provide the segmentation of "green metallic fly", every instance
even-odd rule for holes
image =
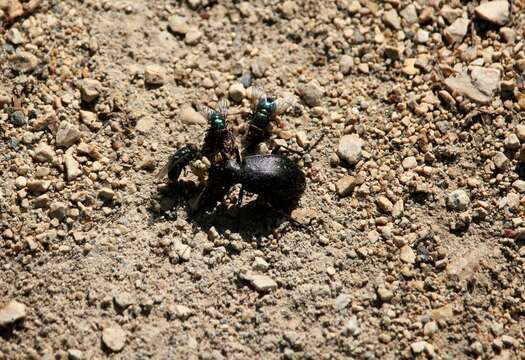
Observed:
[[[252,90],[251,107],[251,113],[247,116],[249,117],[248,130],[245,140],[245,150],[247,154],[254,154],[258,145],[269,138],[271,134],[271,122],[277,122],[280,128],[283,124],[278,121],[278,116],[286,111],[294,102],[293,97],[289,96],[285,96],[284,98],[275,99],[267,96],[262,87],[257,86]]]

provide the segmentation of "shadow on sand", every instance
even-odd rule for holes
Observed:
[[[206,232],[213,226],[221,235],[228,231],[239,234],[244,241],[249,241],[272,234],[275,229],[288,220],[267,206],[264,202],[246,195],[242,208],[237,209],[235,205],[228,206],[220,202],[212,211],[191,214],[189,202],[198,195],[201,189],[194,182],[179,181],[178,183],[160,187],[149,208],[152,223],[177,220],[177,209],[181,207],[185,208],[188,215],[188,221],[193,225]]]

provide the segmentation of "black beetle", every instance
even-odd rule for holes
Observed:
[[[228,160],[225,164],[210,167],[208,184],[199,197],[194,210],[204,211],[214,207],[216,203],[224,198],[232,186],[236,184],[242,184],[242,189],[238,201],[238,206],[241,205],[244,190],[257,194],[274,209],[288,212],[295,208],[305,189],[305,174],[294,161],[283,155],[272,154],[270,155],[253,155],[245,157],[241,162],[235,159]]]

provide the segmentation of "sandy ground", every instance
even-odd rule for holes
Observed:
[[[0,359],[189,359],[355,359],[435,358],[525,359],[525,253],[523,243],[525,136],[525,72],[524,3],[497,1],[481,7],[478,1],[228,1],[19,1],[0,0],[4,17],[0,53],[0,160]],[[174,150],[189,142],[201,143],[208,125],[190,106],[199,102],[214,106],[221,97],[230,97],[229,123],[240,141],[254,83],[275,97],[294,96],[294,104],[280,117],[284,124],[261,151],[269,151],[277,139],[296,149],[326,133],[321,142],[304,157],[293,156],[307,176],[307,189],[292,217],[311,226],[313,234],[295,226],[248,195],[239,213],[234,205],[238,187],[212,212],[189,216],[186,203],[197,193],[200,181],[190,170],[182,177],[183,185],[169,187],[155,176]]]

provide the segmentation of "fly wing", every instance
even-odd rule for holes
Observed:
[[[166,164],[161,168],[156,177],[158,179],[162,179],[167,176],[167,175],[174,165],[176,164],[177,160],[176,152],[175,154],[171,155]]]
[[[198,112],[202,115],[209,121],[214,114],[217,113],[215,110],[203,104],[197,104],[196,107]]]
[[[293,96],[288,94],[283,97],[278,99],[274,101],[274,116],[276,116],[282,114],[287,110],[293,105],[295,101]]]
[[[223,98],[219,101],[218,106],[218,113],[220,114],[226,119],[228,112],[229,103],[227,99],[225,98]]]
[[[263,88],[259,85],[255,85],[252,89],[251,104],[252,111],[256,111],[257,110],[257,106],[260,102],[262,100],[266,100],[267,97],[265,92]]]

